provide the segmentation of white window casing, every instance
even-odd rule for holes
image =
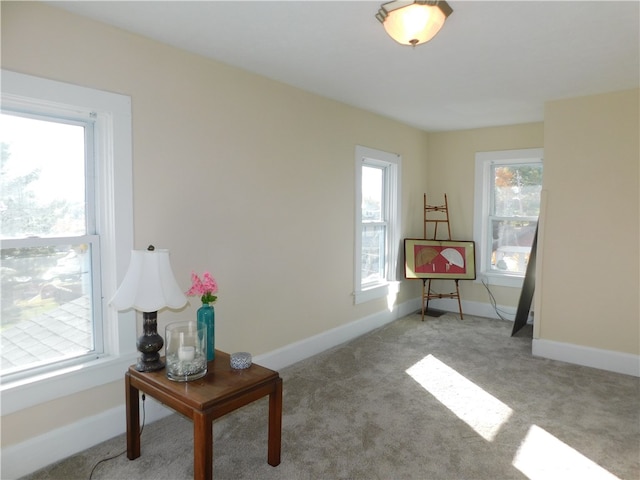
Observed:
[[[400,235],[400,202],[401,156],[396,154],[382,151],[362,146],[356,146],[355,159],[355,237],[354,260],[354,303],[358,304],[371,300],[395,294],[397,287],[397,275],[399,247],[401,242]],[[363,266],[363,229],[368,227],[377,227],[385,231],[384,240],[384,266],[379,267],[384,271],[383,275],[368,279],[362,278]],[[362,178],[363,166],[379,169],[382,173],[382,210],[380,218],[374,222],[363,218],[363,203]]]
[[[543,148],[538,148],[528,149],[481,152],[476,153],[475,160],[474,224],[474,239],[476,247],[477,275],[476,282],[485,282],[490,285],[507,286],[521,288],[524,280],[524,273],[502,272],[491,268],[491,260],[493,233],[489,227],[492,213],[491,194],[496,180],[491,176],[494,166],[542,165],[543,159]],[[526,221],[537,221],[537,217],[533,218],[525,217],[513,217],[520,218]]]
[[[2,383],[0,390],[2,396],[1,415],[7,414],[58,398],[119,380],[130,364],[135,363],[136,319],[134,311],[120,313],[108,305],[127,269],[133,244],[132,144],[131,123],[131,99],[127,96],[2,70],[2,107],[25,112],[37,112],[60,117],[85,116],[93,121],[95,135],[93,149],[96,158],[94,175],[96,192],[95,225],[99,238],[100,258],[93,258],[93,275],[99,275],[102,288],[101,298],[97,301],[102,317],[101,328],[96,329],[96,335],[100,335],[100,354],[77,364],[61,364],[60,368]]]

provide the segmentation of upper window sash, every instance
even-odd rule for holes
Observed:
[[[55,123],[71,125],[82,127],[84,132],[84,173],[85,230],[84,235],[97,234],[96,208],[98,204],[96,197],[96,170],[95,143],[94,138],[96,118],[96,112],[81,111],[60,105],[60,115],[55,115],[52,106],[48,104],[39,109],[31,99],[18,98],[14,95],[7,95],[2,93],[2,113],[9,115]],[[2,232],[3,241],[8,237],[4,237],[6,232]]]

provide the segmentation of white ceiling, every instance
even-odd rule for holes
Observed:
[[[108,1],[46,2],[70,11],[300,88],[351,105],[392,118],[428,131],[452,130],[542,121],[544,102],[554,100],[640,87],[640,1],[449,1],[454,11],[439,34],[430,42],[413,48],[396,44],[374,17],[382,2],[360,1],[264,1]]]

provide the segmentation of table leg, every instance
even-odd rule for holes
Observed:
[[[196,411],[193,416],[194,432],[194,480],[212,480],[213,476],[213,447],[212,420],[210,416],[205,413]]]
[[[131,460],[138,458],[140,455],[140,435],[139,412],[139,390],[131,385],[130,376],[127,372],[125,376],[126,404],[126,422],[127,434],[126,438],[127,442],[127,458]]]
[[[278,378],[276,382],[274,390],[269,396],[269,414],[268,437],[268,463],[272,466],[276,466],[280,464],[281,460],[281,439],[282,417],[282,379]]]

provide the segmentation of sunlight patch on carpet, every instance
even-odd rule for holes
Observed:
[[[596,480],[618,480],[620,479],[554,436],[536,425],[532,425],[514,457],[512,464],[531,480],[566,479],[570,478]]]
[[[511,408],[432,355],[428,355],[405,371],[426,390],[452,412],[486,440],[491,442],[495,437],[500,429],[509,419],[514,412]]]

